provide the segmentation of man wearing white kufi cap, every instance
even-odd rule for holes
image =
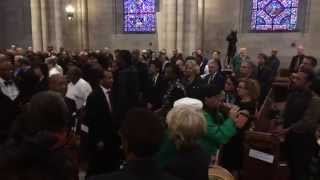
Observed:
[[[220,91],[215,88],[211,87],[207,87],[202,90],[203,102],[197,99],[187,98],[183,98],[178,100],[174,102],[173,109],[186,107],[187,108],[193,108],[197,110],[202,111],[204,116],[206,120],[207,128],[207,133],[201,137],[198,143],[212,156],[215,156],[218,149],[221,145],[227,143],[232,136],[236,133],[236,121],[239,108],[237,107],[232,107],[229,113],[229,117],[225,117],[218,112],[217,102],[219,98]],[[163,144],[159,153],[157,157],[161,166],[166,167],[167,163],[172,159],[175,158],[176,152],[175,146],[171,139],[168,138]],[[216,119],[221,116],[220,120]]]
[[[196,109],[197,110],[202,110],[203,108],[203,104],[200,100],[192,98],[185,97],[187,98],[178,99],[180,100],[175,101],[173,106],[174,108],[177,107],[183,107],[185,106]]]

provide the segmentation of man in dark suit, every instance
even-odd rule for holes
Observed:
[[[297,49],[297,55],[293,57],[289,67],[289,72],[292,73],[297,72],[299,69],[299,67],[302,63],[305,55],[304,54],[304,48],[301,46],[300,45]]]
[[[100,82],[100,86],[95,89],[89,96],[87,100],[86,107],[86,117],[88,122],[89,132],[88,136],[89,152],[89,162],[87,174],[87,177],[104,173],[112,172],[118,170],[120,166],[120,139],[117,132],[113,119],[114,106],[113,105],[111,88],[113,83],[113,76],[111,72],[101,70]]]
[[[204,74],[205,67],[207,64],[209,60],[205,57],[203,55],[201,49],[198,49],[195,53],[196,56],[195,57],[197,62],[200,67],[200,75]]]
[[[149,76],[148,68],[147,64],[144,62],[142,62],[140,50],[134,50],[132,53],[133,58],[132,59],[133,65],[137,71],[139,78],[139,91],[140,93],[139,102],[141,106],[145,106],[147,98],[149,81],[148,74]]]
[[[271,55],[266,62],[266,66],[267,66],[271,69],[272,73],[272,75],[271,73],[272,78],[276,77],[280,66],[280,61],[278,57],[277,58],[278,50],[276,49],[272,49]]]
[[[164,135],[164,128],[161,123],[161,122],[155,114],[147,110],[143,109],[133,109],[127,113],[126,117],[122,126],[121,131],[122,142],[124,150],[128,163],[123,172],[117,172],[107,175],[103,175],[95,177],[89,180],[127,180],[131,179],[136,180],[136,179],[161,180],[176,180],[176,178],[163,172],[157,165],[153,157],[158,150],[162,142]]]
[[[19,60],[21,61],[21,66],[19,70],[16,74],[15,81],[20,92],[19,96],[17,100],[21,106],[22,106],[30,101],[31,97],[34,95],[36,86],[38,84],[39,80],[38,78],[31,67],[29,60],[25,57],[23,57]]]
[[[204,77],[204,82],[208,83],[206,84],[212,86],[213,86],[221,90],[224,88],[225,77],[223,73],[221,71],[221,64],[219,60],[213,60],[213,59],[209,61],[208,66],[209,70],[209,74]]]
[[[17,88],[12,80],[13,74],[13,69],[12,65],[6,56],[2,54],[0,54],[0,144],[1,144],[5,141],[7,137],[9,132],[8,131],[10,128],[17,114],[18,110],[17,105],[15,101],[19,93],[19,92]]]
[[[131,53],[127,50],[120,50],[117,55],[118,71],[115,72],[114,77],[114,85],[112,89],[114,93],[114,111],[116,118],[117,127],[120,127],[122,121],[126,113],[130,109],[139,105],[139,97],[141,97],[141,91],[139,79],[139,74],[137,70],[134,66],[132,61],[132,57]]]
[[[161,62],[158,60],[151,62],[150,67],[150,82],[148,94],[148,108],[152,110],[156,110],[160,108],[162,104],[162,95],[163,95],[166,88],[166,84],[161,74],[161,70],[162,66]]]

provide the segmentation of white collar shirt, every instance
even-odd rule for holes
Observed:
[[[3,94],[8,97],[13,101],[18,97],[19,93],[19,91],[14,82],[13,82],[10,84],[6,84],[4,78],[3,80],[0,76],[0,89]]]
[[[100,86],[102,89],[106,98],[108,105],[109,111],[112,112],[112,107],[111,103],[110,94],[111,90],[109,89],[107,89],[102,86]]]
[[[87,98],[92,91],[90,84],[81,78],[80,78],[77,83],[73,84],[71,81],[68,85],[67,94],[66,92],[66,97],[67,97],[74,100],[76,104],[78,110],[82,108],[85,105]]]

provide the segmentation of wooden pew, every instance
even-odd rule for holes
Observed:
[[[288,95],[290,82],[289,78],[282,78],[278,77],[280,78],[276,78],[274,82],[272,83],[272,87],[269,92],[262,105],[257,115],[256,119],[254,123],[255,131],[266,132],[268,132],[272,131],[273,123],[275,122],[272,122],[274,117],[273,118],[271,114],[270,116],[271,111],[273,111],[276,106],[280,104],[284,104]]]
[[[242,179],[249,180],[288,180],[289,172],[286,161],[284,159],[281,148],[281,141],[279,137],[274,136],[270,133],[276,125],[277,122],[274,118],[271,112],[274,111],[275,107],[281,103],[284,108],[285,101],[289,91],[290,78],[286,77],[279,77],[273,82],[272,87],[258,113],[257,118],[254,123],[254,131],[247,132],[244,144],[245,150],[244,158],[243,171]]]
[[[281,142],[278,138],[269,133],[266,133],[253,131],[246,134],[245,143],[245,149],[242,179],[249,180],[288,180],[289,175],[289,171],[286,163],[281,161],[281,150],[280,146]]]

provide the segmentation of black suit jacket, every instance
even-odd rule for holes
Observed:
[[[142,105],[144,104],[147,98],[149,81],[150,81],[148,77],[149,73],[148,72],[148,68],[147,64],[137,61],[134,65],[137,71],[139,80],[139,90],[142,96],[140,100],[139,100]]]
[[[35,94],[39,92],[46,91],[48,90],[48,78],[45,78],[43,79],[37,83],[34,89],[34,92]]]
[[[202,64],[200,66],[200,74],[204,74],[204,72],[205,68],[208,63],[209,60],[207,58],[203,57]]]
[[[88,164],[87,177],[108,172],[113,172],[119,169],[120,163],[120,139],[117,132],[113,122],[113,113],[110,111],[106,97],[101,87],[96,87],[91,94],[87,97],[86,111],[86,115],[89,129],[88,138],[89,162]],[[112,96],[109,95],[110,102],[112,105]],[[102,141],[103,146],[98,145]]]
[[[193,82],[184,81],[184,84],[187,92],[187,96],[191,98],[201,99],[202,97],[202,88],[204,88],[206,84],[204,80],[199,77],[201,76],[195,78]]]
[[[166,171],[171,174],[184,180],[208,180],[208,168],[210,164],[211,160],[211,158],[209,154],[199,145],[195,145],[194,147],[190,147],[186,149],[180,149],[177,153],[176,158],[168,162],[168,164],[165,168]]]
[[[139,105],[139,98],[141,94],[140,88],[139,75],[135,67],[134,66],[130,66],[115,73],[114,76],[114,84],[113,88],[114,106],[115,119],[117,127],[119,128],[124,117],[128,110]]]
[[[167,81],[165,80],[164,79],[160,73],[158,77],[154,82],[153,79],[155,77],[149,78],[152,79],[148,82],[150,83],[149,85],[148,98],[148,102],[152,104],[153,107],[152,108],[153,110],[157,110],[157,109],[161,108],[162,104],[162,98],[164,94],[166,89],[167,89]]]
[[[27,68],[29,69],[21,70],[20,70],[16,77],[15,82],[18,88],[20,93],[19,94],[18,101],[20,101],[19,103],[23,105],[24,104],[28,102],[34,94],[35,92],[36,85],[38,84],[39,80],[31,68]]]
[[[12,101],[10,98],[3,94],[1,90],[0,91],[0,144],[2,144],[7,137],[12,124],[16,117],[18,112],[18,108],[16,102]]]
[[[289,71],[290,73],[297,72],[300,64],[301,64],[304,58],[304,55],[297,55],[293,57],[289,67]]]
[[[88,96],[86,106],[86,118],[88,123],[89,131],[88,135],[89,141],[89,151],[94,152],[99,142],[103,142],[105,147],[106,147],[108,152],[112,153],[119,149],[119,140],[113,121],[113,116],[109,109],[107,100],[105,95],[101,87],[98,87]],[[112,99],[111,103],[112,105]]]
[[[102,175],[91,178],[88,180],[179,180],[179,179],[175,177],[164,172],[157,167],[156,163],[152,160],[138,160],[136,161],[129,161],[127,166],[124,171],[115,173]]]
[[[76,104],[74,100],[67,97],[64,97],[64,100],[68,108],[69,114],[69,116],[67,124],[68,130],[72,130],[70,129],[75,126],[75,118],[77,113]]]
[[[208,84],[206,85],[211,85],[220,89],[221,91],[224,88],[225,78],[224,74],[220,71],[217,72],[217,73],[211,81],[209,81],[209,80],[212,75],[210,74],[209,74],[204,77],[204,81]]]

